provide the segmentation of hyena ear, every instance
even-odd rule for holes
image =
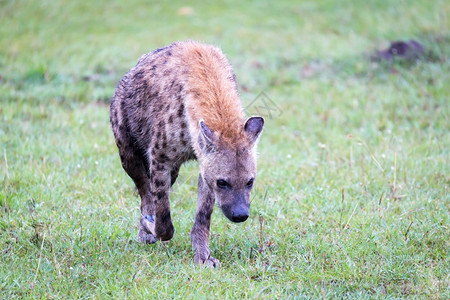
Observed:
[[[244,126],[244,129],[247,134],[250,138],[253,144],[257,139],[262,131],[264,124],[264,119],[261,117],[250,117],[246,122]]]
[[[205,124],[203,120],[199,120],[199,127],[200,129],[198,141],[200,149],[205,152],[208,153],[213,151],[215,143],[217,139],[216,134]]]

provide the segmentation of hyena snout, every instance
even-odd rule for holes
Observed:
[[[249,215],[249,207],[246,205],[238,205],[234,207],[233,207],[231,211],[231,221],[237,223],[246,221]]]
[[[226,204],[222,204],[222,210],[225,216],[231,221],[237,223],[246,221],[249,216],[249,211],[250,205],[248,201],[246,201],[246,198],[249,198],[242,195],[235,195],[233,201],[229,201],[232,203]]]
[[[249,205],[243,204],[234,204],[230,205],[224,205],[222,206],[222,210],[224,214],[229,220],[233,222],[238,223],[246,221],[249,215]]]

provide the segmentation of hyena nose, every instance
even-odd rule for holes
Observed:
[[[242,222],[246,221],[249,215],[248,210],[248,208],[240,206],[239,206],[232,210],[232,216],[231,220],[234,222]]]

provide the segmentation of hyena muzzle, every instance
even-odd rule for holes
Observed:
[[[209,233],[211,216],[215,201],[220,206],[225,216],[233,222],[243,222],[249,217],[250,194],[256,175],[256,149],[258,138],[263,128],[264,120],[260,117],[251,117],[245,120],[232,68],[221,50],[213,46],[201,44],[193,41],[175,43],[142,56],[135,67],[130,70],[119,82],[112,100],[110,111],[110,119],[123,168],[134,182],[141,198],[141,215],[138,239],[145,243],[153,243],[159,240],[165,241],[171,239],[174,233],[170,212],[169,193],[170,188],[176,181],[180,167],[186,160],[197,159],[199,163],[198,194],[197,212],[191,234],[191,241],[195,251],[194,262],[216,267],[220,262],[209,254]]]

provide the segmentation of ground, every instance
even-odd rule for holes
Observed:
[[[371,298],[416,296],[420,298],[450,298],[449,240],[450,52],[449,1],[281,1],[224,1],[210,6],[199,0],[187,7],[174,1],[154,4],[144,1],[2,1],[0,12],[0,216],[0,298],[42,297],[47,298],[141,298],[146,297],[177,298],[301,298],[338,297]],[[220,270],[194,267],[189,235],[195,214],[197,165],[193,162],[183,167],[170,197],[176,236],[170,242],[143,246],[136,241],[140,201],[131,180],[122,169],[109,123],[108,105],[118,80],[145,53],[177,40],[190,38],[220,46],[234,66],[247,115],[262,114],[267,121],[259,145],[259,168],[249,220],[242,224],[230,224],[217,208],[212,217],[211,253],[223,263]],[[390,41],[415,39],[425,46],[427,54],[419,61],[372,62],[370,56],[377,50],[388,48]]]

